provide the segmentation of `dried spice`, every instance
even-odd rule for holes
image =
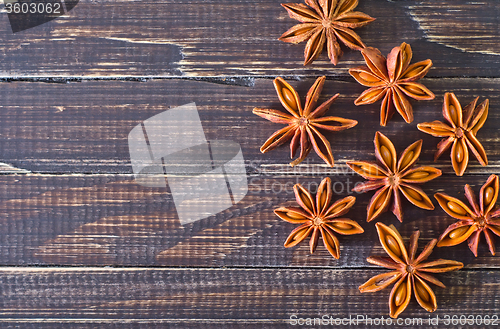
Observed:
[[[429,273],[440,273],[458,270],[463,267],[463,263],[451,260],[440,259],[433,261],[425,262],[432,252],[437,242],[436,238],[430,241],[417,258],[416,255],[418,245],[419,231],[415,231],[410,238],[409,246],[407,251],[401,236],[394,226],[387,226],[381,223],[377,223],[376,226],[380,242],[383,248],[390,257],[376,256],[371,256],[366,259],[369,263],[387,268],[393,271],[375,276],[359,287],[360,293],[379,291],[394,283],[389,299],[390,317],[395,318],[407,308],[411,298],[412,290],[418,303],[422,307],[429,312],[434,312],[437,308],[437,304],[436,297],[433,291],[425,281],[429,282],[441,287],[445,288],[445,285]]]
[[[477,251],[481,233],[483,233],[492,255],[495,255],[494,234],[500,236],[500,208],[496,206],[499,190],[499,178],[495,175],[491,175],[481,189],[479,195],[479,205],[477,202],[474,193],[468,184],[465,185],[465,195],[472,208],[471,209],[461,201],[457,199],[442,193],[436,193],[435,198],[446,213],[459,221],[449,226],[439,238],[438,247],[458,245],[468,239],[468,246],[477,258]]]
[[[431,210],[435,209],[432,202],[425,192],[413,184],[420,184],[425,183],[440,176],[441,171],[433,167],[428,166],[411,169],[414,163],[418,160],[421,150],[422,144],[422,140],[417,141],[406,148],[397,161],[395,146],[386,136],[377,131],[374,139],[375,149],[375,155],[381,165],[372,162],[356,161],[347,162],[348,167],[369,181],[356,185],[352,191],[361,192],[365,192],[378,189],[372,198],[367,208],[367,222],[371,221],[387,211],[392,201],[392,212],[402,223],[403,215],[400,192],[414,205],[420,208]]]
[[[339,200],[330,205],[332,199],[331,180],[325,177],[320,184],[315,198],[304,188],[299,184],[294,185],[295,198],[300,207],[281,207],[274,210],[275,214],[283,220],[295,224],[302,224],[293,230],[283,245],[287,248],[295,246],[311,235],[309,246],[312,254],[317,246],[320,234],[323,240],[324,245],[333,257],[338,259],[340,255],[339,246],[339,242],[335,233],[346,235],[359,234],[364,232],[363,228],[355,221],[345,218],[339,218],[347,213],[354,204],[356,199],[352,196]]]
[[[270,121],[276,123],[286,124],[287,126],[277,131],[264,143],[260,149],[263,154],[291,140],[290,146],[291,158],[293,158],[300,144],[300,154],[298,158],[290,163],[292,167],[302,162],[313,148],[316,152],[329,166],[333,167],[334,160],[330,144],[323,134],[320,133],[319,129],[330,131],[339,131],[351,128],[357,125],[357,121],[343,118],[324,115],[339,95],[338,93],[317,107],[316,106],[317,101],[321,93],[326,77],[324,76],[318,78],[308,92],[304,109],[302,107],[298,93],[283,79],[279,77],[274,80],[274,85],[280,101],[284,107],[291,115],[272,109],[253,108],[253,113]]]
[[[353,11],[358,6],[358,0],[304,0],[307,5],[296,3],[281,4],[288,12],[290,17],[301,22],[301,24],[295,25],[281,36],[279,40],[290,43],[299,43],[308,40],[304,51],[305,60],[304,65],[310,64],[321,55],[326,42],[327,47],[328,57],[335,66],[343,53],[340,47],[339,40],[348,47],[355,50],[362,50],[365,46],[359,36],[352,30],[363,26],[375,20],[375,19],[361,12]]]
[[[437,121],[421,123],[417,126],[420,131],[424,132],[436,137],[443,137],[443,139],[438,145],[434,160],[436,160],[446,151],[451,147],[451,161],[456,175],[462,176],[467,167],[469,159],[468,147],[482,166],[486,166],[488,162],[486,153],[483,147],[476,137],[478,131],[484,124],[488,116],[489,100],[487,99],[476,107],[479,96],[464,108],[462,108],[454,93],[446,93],[444,97],[443,110],[443,115],[448,123]]]
[[[409,65],[412,57],[412,51],[410,45],[403,43],[398,47],[394,47],[387,59],[382,55],[378,49],[369,47],[362,50],[362,54],[366,62],[367,66],[354,68],[349,70],[350,75],[362,85],[370,88],[363,92],[355,101],[355,105],[360,105],[371,104],[383,98],[381,105],[380,125],[385,126],[394,113],[394,107],[407,123],[413,122],[413,113],[412,106],[406,97],[407,96],[417,100],[431,100],[435,97],[433,93],[423,85],[415,82],[426,75],[432,65],[432,61],[429,59]]]

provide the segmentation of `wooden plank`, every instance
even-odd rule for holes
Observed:
[[[360,194],[349,191],[356,182],[363,181],[360,177],[351,173],[333,176],[326,173],[320,175],[251,175],[248,179],[249,190],[247,196],[236,205],[220,213],[184,226],[180,224],[170,192],[163,188],[148,188],[137,185],[131,177],[126,175],[0,175],[0,264],[13,265],[160,266],[272,266],[354,268],[369,266],[365,259],[371,255],[383,255],[375,230],[373,222],[366,223],[366,207],[373,193]],[[357,197],[357,203],[347,216],[359,222],[365,230],[365,234],[339,237],[341,246],[341,259],[334,260],[321,244],[313,255],[309,254],[307,242],[287,250],[282,245],[295,225],[283,222],[271,211],[280,206],[294,204],[293,185],[298,182],[314,192],[323,176],[331,176],[336,200],[351,194]],[[415,229],[421,231],[421,249],[431,238],[437,238],[453,221],[436,205],[434,212],[417,208],[404,201],[404,221],[402,225],[390,212],[379,218],[385,224],[395,224],[407,239]],[[469,268],[498,268],[497,258],[490,255],[483,240],[479,249],[479,257],[475,258],[465,243],[455,247],[435,249],[435,256],[463,261]],[[469,182],[477,192],[487,179],[487,175],[470,175],[463,178],[447,175],[422,186],[430,196],[439,191],[463,199],[463,185]]]
[[[290,160],[288,148],[284,146],[263,155],[258,149],[271,134],[282,127],[252,114],[253,107],[281,108],[270,79],[255,79],[252,88],[185,80],[155,80],[144,83],[120,81],[85,81],[80,83],[58,84],[19,82],[4,84],[0,91],[0,158],[2,162],[22,170],[41,173],[132,173],[130,162],[127,137],[132,128],[149,118],[170,108],[195,102],[208,140],[231,140],[241,145],[249,172],[280,173],[322,172],[327,168],[318,156],[311,154],[304,163],[292,170],[288,165]],[[328,113],[357,120],[359,124],[350,130],[325,135],[331,142],[337,165],[331,173],[344,172],[347,168],[344,163],[349,160],[373,160],[373,136],[378,129],[394,140],[399,152],[416,140],[423,139],[424,143],[420,164],[432,164],[433,154],[439,139],[418,131],[415,126],[419,122],[441,120],[442,99],[444,92],[454,91],[464,105],[477,96],[490,99],[489,119],[477,135],[489,156],[489,166],[481,167],[476,159],[471,159],[467,174],[497,173],[500,166],[498,144],[500,133],[496,124],[500,119],[500,112],[496,110],[496,104],[500,104],[499,79],[424,79],[424,83],[438,96],[434,101],[413,102],[415,121],[408,125],[397,114],[386,128],[379,126],[379,104],[356,107],[353,102],[365,88],[353,82],[327,81],[324,89],[323,100],[337,92],[341,94]],[[309,78],[299,81],[290,81],[304,97],[314,80]],[[446,154],[435,165],[447,173],[453,173],[449,158]]]
[[[286,324],[294,314],[299,318],[329,317],[338,318],[364,316],[373,318],[388,317],[388,290],[370,294],[360,294],[357,287],[372,276],[383,271],[366,269],[350,270],[339,270],[319,268],[314,270],[285,268],[281,269],[149,269],[141,268],[119,269],[90,268],[86,269],[58,268],[3,268],[0,272],[2,291],[0,322],[24,324],[79,323],[101,323],[115,320],[126,325],[156,321],[168,326],[178,323],[211,327],[217,324],[229,326],[250,325],[257,327]],[[413,299],[401,318],[421,318],[426,322],[431,317],[459,314],[489,316],[497,315],[500,287],[497,279],[498,271],[474,271],[463,270],[438,276],[449,288],[434,288],[439,307],[436,313],[431,314],[422,309]]]
[[[347,69],[362,62],[361,54],[346,49],[342,62],[336,67],[329,63],[325,55],[310,67],[302,67],[304,44],[292,45],[277,41],[278,37],[296,23],[280,5],[281,0],[260,0],[249,5],[246,1],[216,0],[199,1],[147,0],[136,1],[120,0],[109,2],[97,2],[90,0],[81,0],[76,7],[65,16],[43,25],[17,33],[12,33],[7,15],[0,15],[1,46],[5,55],[0,63],[0,76],[7,78],[15,77],[62,78],[130,77],[271,76],[281,75],[300,76],[310,75],[312,68],[316,73],[347,77]],[[499,37],[497,31],[498,6],[494,3],[471,3],[465,0],[443,0],[438,2],[373,0],[361,2],[357,9],[378,19],[372,24],[357,30],[367,45],[380,48],[385,54],[405,40],[413,45],[416,58],[432,58],[436,68],[430,72],[430,76],[498,76],[498,51]]]

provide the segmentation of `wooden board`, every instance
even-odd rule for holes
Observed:
[[[298,76],[307,76],[321,74],[347,77],[347,69],[362,62],[359,52],[345,50],[345,55],[338,67],[333,67],[324,56],[311,67],[302,67],[304,44],[292,45],[277,41],[278,37],[296,23],[280,5],[281,0],[261,0],[253,2],[225,0],[189,1],[130,1],[126,0],[104,1],[81,0],[75,8],[63,17],[38,27],[13,34],[6,14],[0,16],[1,47],[4,53],[0,62],[0,76],[8,79],[13,77],[46,78],[111,78],[187,77]],[[472,3],[465,1],[441,1],[437,2],[372,0],[359,3],[358,9],[376,18],[375,22],[357,31],[367,45],[377,47],[385,54],[404,41],[412,44],[416,58],[432,58],[435,68],[429,74],[434,77],[452,76],[491,77],[497,69],[499,49],[497,20],[498,8],[496,2]]]
[[[438,96],[432,101],[413,102],[415,121],[408,125],[396,114],[386,127],[379,127],[379,104],[357,107],[352,103],[364,89],[348,75],[348,68],[363,64],[361,53],[347,49],[338,66],[330,65],[325,54],[311,66],[302,66],[304,45],[290,45],[276,39],[297,21],[290,19],[278,0],[238,1],[231,0],[177,1],[104,1],[82,0],[69,13],[46,24],[13,34],[4,10],[0,16],[0,216],[0,327],[5,328],[283,328],[291,326],[290,316],[304,319],[331,316],[335,319],[362,316],[387,319],[389,289],[373,294],[359,294],[358,286],[383,270],[365,262],[369,255],[383,255],[373,224],[366,222],[366,206],[374,192],[359,194],[349,191],[362,178],[348,170],[346,160],[374,160],[373,137],[378,129],[393,140],[399,153],[415,140],[423,139],[423,151],[418,164],[435,166],[443,171],[443,176],[422,186],[430,196],[441,191],[464,200],[463,185],[471,184],[476,193],[490,175],[499,173],[500,72],[499,5],[494,1],[473,2],[461,0],[418,1],[361,1],[358,9],[378,19],[357,31],[367,45],[379,48],[385,54],[403,41],[412,44],[414,62],[431,58],[434,66],[422,82]],[[170,188],[143,187],[134,180],[127,138],[132,128],[156,114],[192,102],[196,104],[207,140],[232,140],[241,146],[249,188],[244,200],[226,210],[190,224],[181,225]],[[328,76],[321,100],[340,92],[329,114],[358,120],[354,129],[326,135],[334,151],[336,167],[329,169],[315,153],[294,169],[289,166],[289,149],[285,146],[263,155],[258,149],[273,132],[282,127],[251,114],[254,107],[281,109],[271,79],[283,75],[304,98],[316,76]],[[412,327],[444,327],[445,316],[475,315],[476,322],[466,327],[484,327],[477,319],[499,315],[499,258],[490,255],[483,238],[476,259],[466,245],[436,249],[431,258],[455,259],[466,264],[462,271],[438,275],[448,289],[435,288],[439,309],[435,314],[426,313],[413,299],[401,319],[421,318],[423,322]],[[365,234],[340,237],[341,259],[334,260],[322,245],[311,255],[307,243],[285,250],[283,243],[295,225],[283,222],[272,213],[278,206],[294,204],[292,184],[300,183],[313,190],[326,175],[332,179],[336,199],[353,194],[358,200],[348,216],[362,225]],[[485,168],[472,158],[464,177],[455,177],[447,154],[435,163],[432,159],[439,140],[415,129],[418,122],[441,120],[442,94],[453,90],[464,106],[476,96],[490,100],[489,118],[477,136],[488,153],[489,165]],[[416,229],[421,231],[420,249],[453,222],[438,206],[433,212],[415,208],[405,201],[403,224],[388,212],[379,218],[382,223],[395,224],[406,239]],[[440,326],[431,326],[429,318],[440,317]],[[374,327],[360,322],[359,327]]]
[[[371,270],[297,269],[202,269],[146,269],[142,268],[120,269],[70,269],[44,268],[25,271],[13,268],[0,271],[3,294],[1,324],[17,323],[23,326],[29,324],[46,328],[50,325],[61,327],[75,324],[85,328],[95,325],[111,327],[137,328],[139,324],[147,326],[172,326],[212,328],[217,327],[284,327],[291,324],[290,320],[322,317],[345,318],[361,316],[388,320],[388,290],[370,294],[360,294],[357,287],[371,276],[382,272]],[[439,276],[449,287],[435,289],[439,307],[435,313],[430,314],[423,310],[413,298],[402,319],[421,318],[423,325],[429,324],[429,317],[440,317],[442,322],[446,315],[456,314],[490,316],[497,315],[499,287],[496,271],[458,271]]]

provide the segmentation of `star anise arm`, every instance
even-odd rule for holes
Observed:
[[[326,33],[324,29],[317,29],[314,33],[310,38],[307,43],[304,52],[305,61],[304,59],[304,65],[308,65],[312,63],[316,59],[318,58],[322,51],[324,47],[326,40]]]
[[[432,240],[428,242],[428,243],[424,248],[424,249],[415,260],[415,264],[420,264],[428,258],[431,254],[433,250],[437,243],[437,239],[432,239]]]
[[[347,164],[351,169],[366,179],[373,180],[380,180],[384,179],[389,176],[388,172],[375,163],[362,161],[348,161]]]
[[[409,303],[411,298],[412,286],[411,276],[405,275],[396,283],[391,291],[389,299],[390,315],[393,318],[397,318],[407,307]]]
[[[330,144],[328,140],[315,128],[312,126],[307,126],[306,129],[310,140],[313,147],[315,151],[330,167],[334,167],[334,160]]]
[[[358,34],[354,32],[354,31],[350,29],[345,27],[335,26],[333,30],[337,38],[339,39],[348,47],[355,50],[361,50],[366,47],[365,46]]]
[[[400,190],[409,202],[420,208],[428,210],[433,210],[434,206],[432,202],[425,192],[421,188],[408,184],[402,183],[398,186]]]
[[[362,193],[378,189],[386,185],[386,181],[384,180],[371,180],[364,182],[360,183],[356,183],[352,191]]]
[[[479,195],[480,204],[480,208],[483,214],[488,214],[495,206],[498,197],[500,186],[499,177],[496,175],[490,175],[487,181],[481,188]]]
[[[392,188],[393,197],[392,208],[392,212],[397,218],[401,223],[403,220],[403,213],[401,201],[401,198],[398,188]]]
[[[353,29],[354,28],[358,28],[366,25],[374,21],[375,19],[364,13],[356,11],[351,11],[353,12],[348,12],[338,16],[334,19],[335,25]]]
[[[414,82],[400,82],[396,85],[401,91],[409,97],[410,97],[417,100],[431,100],[435,98],[435,94],[422,84]]]
[[[339,259],[340,255],[339,241],[338,240],[333,232],[327,227],[321,227],[321,231],[323,242],[325,247],[329,252],[335,259]]]
[[[438,259],[433,261],[421,264],[417,267],[419,272],[440,273],[441,273],[458,270],[464,267],[463,263],[457,261],[441,259]]]
[[[420,231],[417,230],[411,235],[409,245],[408,251],[409,255],[410,262],[414,262],[418,246],[418,240],[420,235]]]
[[[434,161],[435,161],[445,152],[451,147],[456,140],[455,136],[451,136],[447,138],[445,138],[439,142],[437,146],[437,150],[434,156]]]
[[[454,218],[461,220],[469,220],[474,217],[474,212],[466,205],[460,200],[443,193],[435,193],[434,196],[443,210],[449,215]]]
[[[307,134],[304,127],[300,127],[297,131],[295,136],[294,137],[290,146],[291,150],[291,159],[295,155],[295,151],[297,147],[296,143],[300,142],[300,152],[299,157],[291,162],[290,165],[293,167],[303,161],[311,151],[312,147],[309,141]]]
[[[472,224],[472,221],[461,221],[450,225],[441,235],[438,242],[438,247],[452,246],[457,245],[465,241],[477,230],[477,226]]]
[[[332,116],[327,117],[323,117],[316,119],[309,120],[311,125],[317,128],[323,129],[334,132],[349,129],[357,125],[359,123],[355,120],[348,119]]]
[[[466,197],[468,201],[471,206],[473,211],[476,215],[477,216],[481,216],[481,210],[476,198],[475,194],[469,184],[466,184],[464,188],[464,194]]]
[[[483,147],[481,143],[477,140],[476,136],[471,132],[465,132],[465,138],[464,138],[468,146],[478,161],[479,161],[482,166],[486,166],[488,163],[486,152]]]
[[[293,247],[300,243],[301,242],[310,235],[313,230],[313,226],[309,223],[305,223],[300,226],[294,229],[290,234],[286,240],[283,247],[288,248]]]
[[[486,229],[482,232],[484,232],[485,238],[489,248],[490,252],[494,257],[495,254],[495,247],[494,238],[491,233],[490,230]]]
[[[273,82],[275,88],[279,99],[282,104],[288,112],[294,116],[295,118],[299,118],[302,113],[302,107],[300,102],[300,98],[298,94],[293,87],[286,82],[283,78],[277,77]]]
[[[435,121],[431,122],[427,122],[421,123],[417,125],[418,130],[431,135],[435,137],[448,137],[455,136],[454,129],[446,124],[440,121]]]
[[[320,17],[324,17],[324,13],[323,13],[322,9],[318,3],[318,1],[316,0],[305,0],[305,3],[315,11]]]
[[[344,13],[351,11],[355,8],[356,8],[358,4],[358,0],[336,0],[338,1],[332,0],[320,0],[320,3],[331,2],[331,5],[328,7],[332,7],[336,8],[334,12],[330,11],[330,17],[341,15]]]
[[[404,94],[400,89],[401,88],[393,88],[393,103],[395,107],[398,112],[403,118],[407,123],[411,123],[413,120],[413,111],[412,107],[410,103]]]
[[[310,88],[307,94],[303,114],[303,116],[308,117],[311,112],[316,106],[316,104],[321,93],[326,79],[326,76],[320,76],[322,77],[318,77],[314,83]],[[335,95],[335,99],[339,96],[337,95],[339,94]]]
[[[407,67],[407,68],[402,74],[399,80],[401,82],[411,82],[416,81],[424,77],[428,72],[432,66],[433,64],[431,60],[427,59],[428,60],[421,61],[413,64]]]
[[[254,108],[252,112],[252,113],[261,117],[274,123],[287,124],[287,125],[294,121],[294,117],[292,116],[277,110],[272,109]]]
[[[479,241],[480,239],[481,231],[474,231],[470,236],[468,240],[468,244],[469,248],[475,256],[476,258],[478,254],[479,253],[477,253]]]
[[[294,26],[288,30],[284,33],[282,35],[278,40],[289,43],[292,43],[296,44],[308,40],[314,33],[318,28],[319,30],[318,24],[314,23],[301,23],[303,24],[298,24]]]
[[[441,170],[431,167],[426,166],[424,167],[420,167],[411,169],[405,172],[401,177],[401,181],[408,184],[420,184],[425,183],[434,179],[442,175]]]
[[[392,258],[385,256],[370,256],[367,258],[367,262],[371,264],[395,270],[395,269],[400,270],[402,265],[403,264],[395,262]]]
[[[467,144],[464,138],[456,139],[453,144],[451,151],[451,155],[450,155],[453,168],[457,176],[462,176],[466,170],[469,160],[469,153],[468,149]]]
[[[316,195],[316,207],[318,215],[321,216],[326,212],[328,207],[330,204],[332,197],[331,183],[331,179],[327,176],[326,178],[322,180],[318,188]]]
[[[475,103],[479,97],[478,97],[465,108],[464,111],[466,114],[464,120],[464,124],[467,131],[472,131],[475,135],[480,128],[482,127],[488,116],[489,100],[487,99],[480,104],[479,106],[475,107]],[[470,110],[469,108],[470,105]]]
[[[348,196],[333,203],[324,214],[324,218],[325,220],[329,220],[343,215],[347,213],[352,207],[355,204],[356,198],[352,196]]]
[[[479,109],[477,113],[472,121],[469,126],[470,131],[475,135],[476,135],[478,131],[484,124],[486,120],[488,115],[489,101],[487,98],[485,101],[481,103],[478,107]]]
[[[399,172],[403,172],[405,171],[413,165],[418,159],[420,155],[422,146],[422,140],[418,140],[406,148],[401,155],[399,161],[398,159],[397,167],[397,171]]]
[[[310,251],[311,255],[315,251],[319,240],[320,233],[324,232],[323,231],[320,227],[316,226],[314,226],[311,237],[310,242],[309,240]]]
[[[290,140],[294,135],[297,128],[294,126],[288,126],[279,130],[271,135],[261,147],[260,150],[263,153],[270,151],[283,144]]]
[[[383,248],[388,255],[396,262],[401,263],[408,264],[409,260],[405,245],[399,233],[395,228],[387,226],[384,224],[380,222],[376,223],[376,227],[380,242]]]
[[[384,80],[380,79],[377,75],[373,74],[371,70],[367,67],[361,66],[363,67],[358,67],[349,69],[349,74],[359,83],[364,86],[369,87],[377,87],[384,86],[385,84]]]
[[[392,188],[390,186],[386,185],[376,192],[371,199],[368,205],[367,210],[367,223],[373,220],[379,216],[387,210],[390,204],[393,192]]]
[[[278,217],[285,221],[295,224],[302,224],[307,222],[311,219],[309,214],[300,208],[296,207],[282,207],[275,209],[274,212]]]
[[[442,288],[446,288],[446,287],[440,280],[436,279],[433,275],[416,270],[415,273],[418,276],[422,279],[427,281]]]
[[[437,302],[436,297],[432,289],[418,276],[414,275],[412,277],[414,294],[420,306],[429,312],[433,312],[437,310]]]
[[[332,103],[338,98],[339,94],[337,93],[329,99],[328,100],[324,102],[308,115],[308,120],[319,118],[323,116],[329,109]]]
[[[383,98],[389,90],[385,85],[382,85],[382,86],[370,88],[362,92],[360,96],[355,100],[354,104],[357,106],[362,105],[371,104]]]
[[[387,69],[389,76],[390,82],[397,81],[401,75],[408,66],[411,60],[412,56],[412,51],[410,45],[403,42],[399,47],[394,47],[387,57]]]
[[[465,107],[463,109],[463,119],[464,127],[469,128],[471,123],[472,117],[473,117],[477,118],[478,117],[474,114],[475,110],[484,110],[484,107],[483,109],[479,109],[479,107],[476,109],[477,102],[479,98],[479,96],[478,96]]]
[[[390,120],[395,112],[395,106],[394,108],[392,97],[393,99],[393,93],[392,89],[388,88],[387,87],[386,92],[386,93],[381,103],[380,120],[380,125],[382,126],[386,126],[388,120]]]
[[[326,221],[324,225],[333,231],[339,234],[346,235],[360,234],[364,232],[364,229],[355,221],[351,220],[347,218],[339,218],[335,219]]]
[[[304,23],[309,22],[313,23],[316,22],[321,21],[321,17],[315,12],[309,8],[305,5],[300,3],[287,3],[285,4],[281,4],[288,12],[290,18],[297,20]]]
[[[328,58],[329,58],[332,64],[337,65],[341,56],[343,55],[343,51],[341,50],[340,45],[333,29],[327,29],[326,33]]]
[[[387,70],[386,59],[381,53],[378,49],[371,47],[367,47],[361,51],[361,52],[367,65],[371,72],[377,76],[382,80],[389,81],[389,76]]]
[[[462,108],[459,102],[454,93],[445,93],[443,107],[443,115],[448,122],[455,128],[463,126],[463,119]]]
[[[293,190],[294,188],[294,192],[297,203],[307,212],[310,216],[315,217],[317,214],[313,198],[309,192],[303,186],[299,184],[295,184]]]
[[[400,271],[393,271],[377,275],[371,278],[363,284],[358,288],[361,293],[375,292],[383,289],[387,287],[398,280],[402,275]]]
[[[387,170],[393,173],[396,171],[397,160],[396,151],[394,146],[390,139],[378,131],[377,131],[374,138],[375,154],[376,158],[382,163]]]

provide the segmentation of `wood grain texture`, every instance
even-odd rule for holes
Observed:
[[[324,315],[340,318],[361,315],[374,318],[388,317],[388,290],[370,294],[360,294],[357,287],[371,276],[382,271],[317,269],[313,271],[301,269],[146,269],[142,268],[122,269],[62,269],[46,268],[26,270],[11,268],[0,271],[2,290],[0,324],[20,320],[24,323],[52,324],[58,326],[65,324],[100,323],[100,319],[114,320],[128,328],[139,323],[154,323],[168,327],[176,324],[186,326],[212,327],[217,324],[232,327],[246,326],[263,328],[286,325],[292,315],[304,318],[320,317]],[[498,298],[500,287],[496,279],[497,271],[462,271],[439,275],[448,288],[435,288],[439,307],[436,313],[430,314],[423,310],[413,299],[401,318],[422,318],[425,322],[431,316],[443,316],[450,313],[492,315],[496,314],[500,302]],[[480,311],[472,312],[480,305]]]
[[[363,178],[351,173],[332,175],[251,175],[248,179],[249,192],[241,202],[223,212],[184,226],[180,225],[171,193],[163,188],[149,188],[138,186],[130,175],[112,175],[50,176],[46,175],[0,176],[2,200],[0,204],[0,263],[5,265],[168,266],[251,266],[266,267],[270,266],[355,268],[372,266],[365,261],[369,255],[383,255],[373,223],[366,223],[366,207],[373,193],[358,194],[349,190]],[[364,235],[340,236],[341,257],[338,261],[331,257],[321,243],[316,252],[310,255],[307,243],[285,250],[283,243],[295,225],[283,222],[271,211],[279,206],[295,204],[292,186],[299,183],[314,192],[323,176],[331,176],[335,200],[353,194],[358,202],[346,216],[359,222],[365,230]],[[414,230],[421,229],[421,247],[431,239],[439,236],[454,220],[447,216],[434,201],[437,208],[432,212],[417,208],[404,201],[404,221],[402,225],[391,213],[384,214],[379,220],[387,224],[395,224],[406,239]],[[497,257],[490,256],[485,243],[480,243],[478,259],[474,257],[465,244],[448,248],[435,248],[436,257],[455,259],[464,262],[468,268],[498,268]],[[431,196],[437,192],[444,192],[464,200],[463,187],[466,181],[477,191],[487,179],[487,175],[468,176],[464,179],[448,175],[421,186]]]
[[[32,29],[13,34],[6,15],[0,15],[0,24],[2,59],[0,63],[0,76],[7,78],[16,77],[52,78],[57,77],[89,78],[102,77],[127,78],[131,77],[268,76],[284,75],[297,76],[308,76],[312,73],[347,77],[347,69],[362,62],[360,53],[345,49],[345,55],[337,68],[330,64],[325,54],[310,67],[302,67],[304,44],[292,45],[277,41],[278,37],[296,23],[280,5],[283,0],[261,0],[253,2],[225,0],[189,1],[130,1],[126,0],[104,1],[81,0],[73,10],[63,17]],[[417,57],[431,55],[437,69],[430,72],[430,76],[491,76],[498,62],[494,48],[499,42],[496,20],[498,8],[494,1],[488,4],[449,0],[429,4],[418,1],[395,1],[373,0],[360,3],[358,9],[378,19],[372,24],[357,30],[367,45],[379,48],[385,54],[404,41],[412,44]],[[455,26],[452,34],[457,38],[444,37],[451,25]]]
[[[252,114],[253,107],[282,109],[270,79],[256,79],[252,87],[234,86],[187,80],[155,80],[144,83],[117,81],[88,81],[66,84],[54,84],[23,82],[7,83],[0,91],[1,104],[0,109],[0,157],[3,162],[19,169],[40,173],[132,173],[128,147],[128,133],[137,125],[154,115],[180,105],[196,102],[207,140],[231,140],[241,145],[249,172],[303,173],[320,172],[326,168],[323,161],[313,153],[295,170],[289,169],[289,150],[285,145],[263,155],[259,151],[260,147],[271,134],[282,127]],[[350,130],[325,135],[331,142],[337,165],[331,172],[346,172],[345,162],[349,160],[371,160],[373,156],[373,138],[377,129],[393,139],[399,152],[416,140],[423,139],[424,143],[420,164],[431,164],[437,144],[440,140],[417,130],[416,123],[443,119],[441,112],[444,92],[454,91],[464,106],[477,96],[490,99],[489,119],[477,135],[488,155],[489,163],[488,167],[481,167],[476,159],[471,159],[467,173],[476,174],[497,173],[500,166],[500,155],[497,145],[500,135],[496,122],[500,119],[498,108],[500,102],[499,79],[424,79],[420,80],[437,95],[436,100],[413,102],[415,121],[407,125],[397,113],[386,127],[379,127],[380,103],[356,107],[353,102],[365,88],[354,82],[327,81],[320,101],[336,93],[341,95],[327,114],[358,120],[359,124]],[[302,96],[303,103],[307,91],[315,80],[310,78],[297,81],[290,81]],[[435,165],[447,173],[453,173],[449,157],[446,153]]]
[[[476,192],[490,175],[500,172],[499,129],[500,79],[498,3],[494,1],[439,0],[361,1],[358,9],[378,19],[357,31],[367,45],[377,47],[385,54],[403,41],[412,44],[414,62],[431,58],[434,65],[422,82],[438,96],[433,101],[413,102],[415,121],[408,125],[396,114],[386,127],[379,127],[379,104],[357,107],[352,103],[364,89],[347,74],[349,68],[363,64],[360,53],[346,49],[339,66],[332,66],[324,53],[312,66],[302,66],[304,45],[291,45],[276,39],[296,22],[288,17],[279,0],[236,1],[232,0],[175,1],[171,0],[82,0],[67,16],[13,35],[5,12],[0,12],[0,284],[0,328],[288,328],[291,314],[308,319],[328,315],[337,318],[361,315],[388,318],[389,289],[373,294],[359,294],[358,286],[383,270],[365,262],[369,255],[384,255],[372,223],[366,223],[366,206],[374,192],[359,194],[349,191],[362,178],[351,172],[345,164],[349,160],[374,160],[373,137],[378,129],[394,141],[398,153],[415,140],[423,139],[423,151],[418,164],[435,166],[443,171],[443,176],[422,186],[429,195],[440,191],[464,200],[463,186],[468,182]],[[181,226],[169,188],[147,188],[134,182],[127,141],[130,129],[160,112],[195,101],[207,140],[231,140],[241,145],[249,189],[245,199],[221,213]],[[316,76],[327,75],[323,99],[341,93],[328,114],[358,120],[356,128],[326,135],[333,147],[336,166],[329,169],[315,153],[296,168],[289,167],[289,149],[285,146],[262,155],[258,148],[280,126],[251,114],[254,107],[281,109],[271,79],[283,75],[304,98]],[[335,199],[354,194],[358,200],[347,216],[361,223],[365,234],[339,237],[342,257],[335,261],[321,244],[313,255],[305,243],[286,250],[282,244],[295,226],[274,216],[275,207],[294,204],[292,184],[300,183],[314,191],[325,176],[332,177]],[[449,288],[435,288],[439,310],[429,315],[413,300],[401,318],[423,318],[422,328],[429,327],[428,316],[495,315],[500,305],[499,258],[490,255],[483,238],[476,259],[465,244],[447,248],[436,248],[430,259],[454,259],[466,264],[463,270],[438,276]],[[478,135],[488,154],[489,166],[482,167],[472,158],[464,177],[455,177],[447,154],[435,163],[432,158],[439,140],[416,130],[417,122],[440,120],[443,93],[454,91],[464,106],[477,96],[490,99],[490,116]],[[454,221],[438,207],[433,211],[417,209],[404,200],[404,222],[400,224],[390,212],[380,217],[379,221],[397,226],[406,241],[414,230],[421,230],[420,250]]]

